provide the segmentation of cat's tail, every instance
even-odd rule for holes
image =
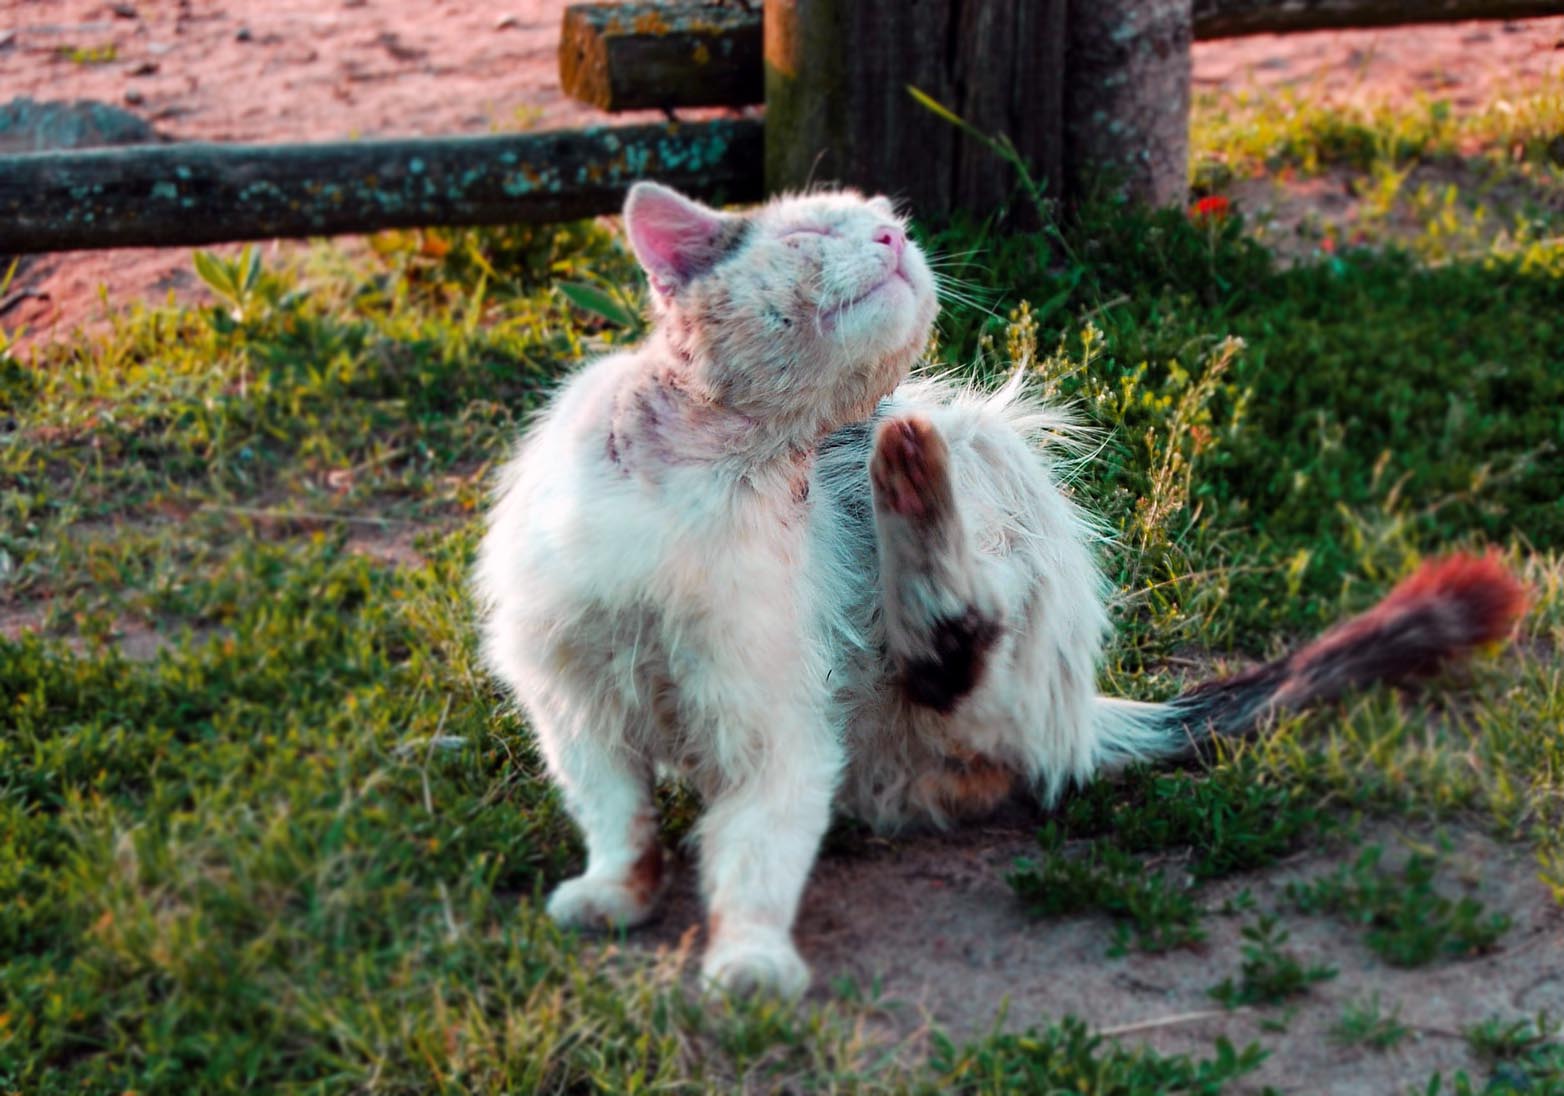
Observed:
[[[1404,681],[1430,673],[1508,635],[1528,605],[1528,592],[1493,553],[1480,556],[1458,554],[1426,562],[1370,610],[1337,624],[1311,642],[1282,657],[1237,675],[1197,684],[1167,703],[1147,704],[1099,698],[1099,763],[1111,767],[1135,760],[1181,761],[1201,756],[1213,737],[1247,737],[1258,733],[1275,713],[1302,708],[1372,683]]]

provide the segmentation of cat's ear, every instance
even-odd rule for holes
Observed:
[[[741,219],[714,210],[671,189],[652,182],[637,182],[629,191],[624,210],[624,220],[631,247],[658,292],[670,293],[711,267],[734,244]]]

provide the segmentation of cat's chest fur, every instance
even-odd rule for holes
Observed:
[[[676,402],[662,391],[627,384],[623,372],[610,365],[580,379],[518,457],[486,548],[488,573],[514,592],[505,598],[543,674],[576,682],[625,714],[628,730],[661,759],[677,761],[686,736],[731,739],[719,726],[754,722],[753,713],[775,711],[820,696],[831,658],[816,636],[829,603],[828,570],[818,566],[820,533],[812,478],[813,452],[783,452],[770,461],[728,462],[692,448],[725,444],[731,436],[676,420]]]

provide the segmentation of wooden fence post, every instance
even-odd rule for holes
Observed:
[[[917,103],[906,90],[912,84],[985,134],[1006,134],[1051,191],[1063,174],[1065,0],[931,0],[915,3],[844,0],[766,0],[764,14],[766,73],[766,175],[768,192],[800,188],[811,183],[842,183],[907,199],[916,211],[927,214],[966,209],[983,215],[1013,193],[1014,171],[987,148]]]
[[[1158,205],[1182,203],[1187,195],[1192,23],[1191,0],[1079,0],[1069,5],[1068,87],[1065,104],[1065,153],[1071,185],[1091,184],[1093,177],[1116,180],[1129,197]]]

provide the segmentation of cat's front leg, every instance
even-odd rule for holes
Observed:
[[[582,711],[559,718],[533,719],[550,769],[563,794],[567,810],[582,832],[589,853],[585,872],[558,885],[547,900],[547,912],[558,924],[593,929],[632,927],[650,918],[662,890],[664,862],[652,796],[650,767],[624,743],[622,722],[605,713]]]
[[[702,886],[708,910],[708,944],[702,967],[706,979],[731,993],[769,992],[791,997],[801,994],[810,981],[808,969],[792,941],[792,927],[802,892],[829,821],[832,800],[842,765],[842,750],[825,727],[791,727],[783,717],[771,725],[763,757],[753,769],[717,793],[700,824]]]

